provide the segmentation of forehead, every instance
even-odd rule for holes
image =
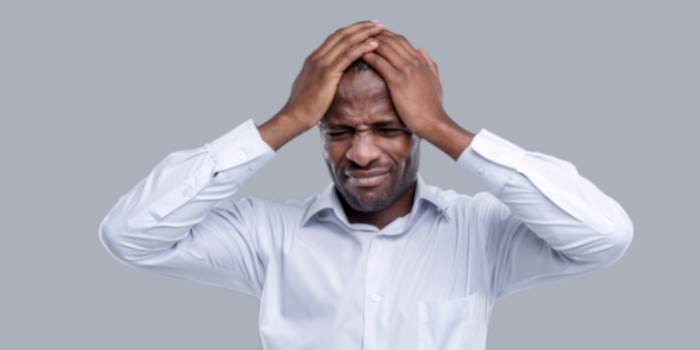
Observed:
[[[400,121],[394,109],[388,88],[382,77],[372,70],[367,70],[356,72],[345,72],[339,84],[333,101],[323,120],[326,123],[361,124],[395,120],[400,123]]]

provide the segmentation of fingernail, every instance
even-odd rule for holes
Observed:
[[[370,21],[376,23],[380,23],[382,22],[378,19],[374,19]]]
[[[369,44],[371,46],[377,46],[378,44],[378,42],[376,41],[370,41]]]

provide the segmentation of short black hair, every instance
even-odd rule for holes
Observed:
[[[359,58],[352,63],[351,63],[345,71],[353,73],[357,73],[365,71],[370,70],[374,71],[374,69],[367,63],[361,58]]]

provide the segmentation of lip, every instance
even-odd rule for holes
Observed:
[[[389,170],[373,170],[371,171],[346,171],[345,174],[347,176],[349,184],[356,187],[373,187],[378,185],[382,183],[389,175]]]

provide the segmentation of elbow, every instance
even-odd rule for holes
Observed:
[[[616,214],[612,220],[612,230],[604,234],[598,234],[596,253],[592,255],[593,262],[601,267],[605,267],[611,265],[621,259],[631,244],[634,230],[631,220],[625,211],[616,203],[615,204],[617,207]]]
[[[101,223],[98,231],[98,235],[101,243],[112,257],[121,262],[128,265],[133,266],[138,265],[138,260],[135,256],[133,249],[129,249],[130,245],[128,242],[128,232],[126,226],[126,220],[122,218],[114,217],[111,212]]]
[[[621,259],[624,254],[630,246],[633,236],[633,227],[631,222],[627,219],[628,222],[621,225],[608,235],[609,252],[606,254],[607,258],[604,262],[606,266],[612,264]]]

